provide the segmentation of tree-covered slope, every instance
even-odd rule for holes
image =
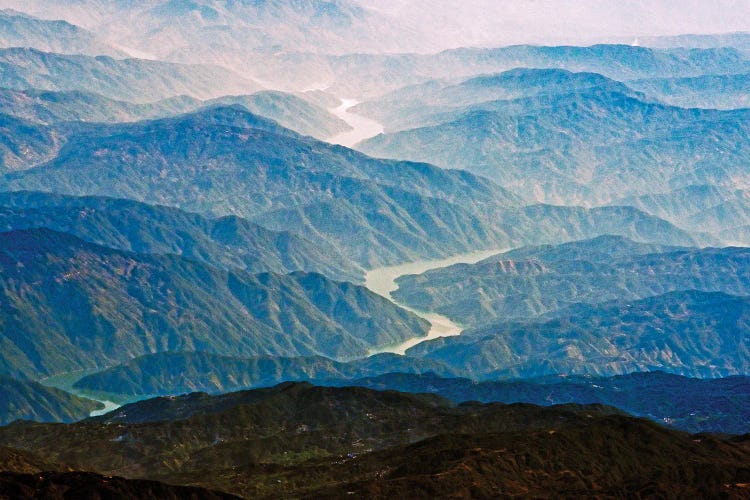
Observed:
[[[15,379],[0,375],[0,425],[5,425],[15,420],[21,419],[42,422],[72,422],[84,419],[93,411],[102,408],[102,404],[91,400],[78,397],[61,390],[45,386],[35,382]]]
[[[55,131],[12,115],[0,114],[0,174],[16,170],[22,170],[51,159],[57,152],[61,146],[62,141],[60,136]]]
[[[428,323],[360,286],[332,281],[318,274],[294,273],[290,275],[260,274],[221,270],[177,256],[128,253],[90,244],[71,236],[44,228],[0,233],[0,287],[2,291],[0,309],[0,368],[8,374],[38,377],[83,369],[101,368],[149,353],[172,350],[201,350],[227,355],[324,355],[335,358],[361,357],[373,348],[427,333]]]
[[[494,256],[475,264],[461,264],[400,278],[397,282],[399,288],[392,295],[409,306],[422,310],[439,312],[466,324],[476,324],[497,319],[522,319],[548,313],[578,302],[597,303],[609,300],[635,300],[672,291],[697,290],[750,296],[749,251],[742,247],[714,248],[674,248],[638,243],[619,237],[604,236],[596,239],[538,248],[526,248]]]
[[[170,206],[213,216],[238,215],[277,231],[290,231],[310,241],[328,243],[340,249],[344,255],[365,267],[429,257],[437,257],[484,248],[497,248],[590,237],[610,233],[648,241],[693,244],[694,236],[634,209],[610,207],[592,209],[547,206],[519,207],[519,199],[491,182],[462,171],[444,170],[430,165],[377,160],[343,148],[304,137],[237,107],[207,109],[177,117],[131,124],[103,125],[80,125],[67,132],[67,140],[57,156],[44,165],[0,177],[0,190],[39,190],[75,195],[111,196]]]
[[[232,214],[254,219],[273,229],[295,231],[313,241],[324,239],[335,244],[355,260],[366,265],[403,260],[414,255],[440,255],[481,246],[486,247],[504,238],[503,231],[492,222],[491,213],[517,203],[517,199],[486,180],[460,172],[446,171],[428,165],[378,161],[352,151],[306,138],[237,107],[213,108],[178,117],[134,124],[89,126],[71,136],[55,160],[21,174],[0,178],[0,190],[33,189],[79,195],[100,195],[134,199],[150,203],[177,206],[187,210],[220,216]]]
[[[555,374],[588,374],[605,376],[640,371],[660,370],[695,377],[716,377],[750,374],[750,350],[748,333],[750,314],[750,299],[714,292],[681,291],[635,300],[621,300],[592,305],[582,304],[558,311],[551,317],[525,322],[497,322],[464,332],[461,336],[425,342],[410,349],[407,354],[443,362],[450,366],[458,367],[477,377],[531,377]]]
[[[553,203],[590,205],[610,202],[621,197],[663,192],[696,184],[713,184],[729,188],[746,184],[744,165],[750,156],[750,144],[747,140],[750,113],[746,110],[711,110],[678,108],[651,101],[621,90],[595,88],[580,90],[573,88],[567,93],[556,93],[511,100],[495,100],[458,108],[439,117],[438,123],[375,137],[358,146],[363,152],[380,157],[426,161],[443,167],[462,168],[487,177],[527,199]]]
[[[45,228],[68,233],[90,242],[111,248],[149,254],[175,254],[224,269],[242,269],[252,272],[270,272],[285,273],[296,271],[317,272],[336,279],[358,282],[362,280],[362,270],[352,263],[336,249],[322,242],[317,245],[287,232],[275,232],[236,216],[228,216],[215,219],[169,207],[150,205],[133,201],[99,197],[76,197],[35,192],[0,193],[0,231],[9,231],[18,229]]]
[[[0,428],[0,443],[101,473],[153,479],[218,489],[251,498],[341,498],[351,491],[360,496],[402,497],[407,493],[418,498],[458,496],[487,497],[528,494],[568,496],[594,492],[603,496],[615,494],[709,496],[740,493],[749,476],[747,439],[723,439],[707,435],[696,436],[671,430],[600,405],[568,405],[548,407],[473,403],[457,405],[433,395],[416,395],[359,388],[328,388],[299,384],[285,384],[277,387],[210,397],[200,393],[174,398],[159,398],[128,405],[104,417],[66,426],[23,423]]]

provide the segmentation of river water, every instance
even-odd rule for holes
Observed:
[[[99,370],[83,370],[54,376],[43,379],[39,381],[43,385],[60,389],[79,397],[96,401],[103,404],[104,408],[92,411],[89,416],[93,417],[103,415],[120,407],[121,405],[108,399],[104,395],[93,392],[79,390],[72,386],[76,381],[89,374],[97,372]]]
[[[461,335],[463,328],[443,315],[415,310],[404,305],[393,299],[390,293],[397,289],[396,279],[403,275],[420,274],[426,271],[459,263],[474,263],[505,250],[497,249],[460,254],[444,259],[419,261],[374,269],[367,272],[365,286],[369,289],[430,322],[431,326],[427,336],[413,338],[395,345],[382,347],[369,354],[388,353],[404,354],[406,350],[422,342],[442,337]],[[351,126],[352,130],[338,134],[328,139],[329,143],[351,147],[362,141],[384,132],[383,125],[373,120],[350,112],[351,108],[360,102],[353,99],[341,99],[341,105],[329,111]],[[65,390],[78,396],[94,400],[103,403],[105,408],[91,412],[92,417],[105,414],[120,407],[119,404],[87,391],[76,390],[72,385],[77,380],[89,372],[79,372],[48,378],[41,383]]]
[[[373,120],[348,111],[360,102],[353,99],[341,99],[341,105],[335,108],[328,110],[333,114],[347,123],[352,129],[352,130],[338,134],[326,140],[327,142],[348,147],[352,147],[359,142],[383,133],[384,129],[383,125]]]
[[[382,267],[368,271],[365,276],[365,286],[372,291],[392,301],[402,307],[429,321],[432,325],[427,336],[413,338],[395,345],[382,347],[372,351],[370,354],[387,353],[404,354],[406,350],[422,342],[443,337],[461,335],[463,327],[440,314],[415,310],[395,300],[390,294],[398,288],[396,281],[401,276],[412,274],[420,274],[429,270],[448,266],[460,263],[474,263],[506,250],[504,249],[479,251],[455,255],[448,258],[436,260],[423,260],[394,266]]]
[[[442,337],[460,335],[464,328],[442,315],[421,311],[414,310],[398,302],[391,297],[391,292],[397,289],[395,281],[400,276],[411,274],[420,274],[428,270],[447,266],[459,263],[474,263],[504,250],[486,250],[456,255],[445,259],[420,261],[370,270],[366,275],[365,286],[374,292],[387,298],[402,307],[429,321],[432,325],[427,336],[413,338],[393,346],[382,347],[372,351],[370,354],[389,352],[399,354],[404,354],[406,350],[424,341]],[[349,111],[360,102],[353,99],[341,99],[341,105],[328,111],[343,120],[352,127],[351,131],[341,133],[328,139],[327,142],[351,147],[362,141],[380,134],[384,131],[383,125],[375,121]]]

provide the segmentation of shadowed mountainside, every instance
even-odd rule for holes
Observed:
[[[148,400],[123,407],[106,416],[67,426],[19,423],[0,429],[0,443],[102,473],[169,481],[217,489],[255,498],[340,497],[350,490],[366,496],[399,496],[408,491],[414,497],[493,496],[534,492],[561,495],[624,492],[631,494],[679,494],[704,496],[739,493],[750,477],[747,439],[724,440],[707,435],[693,436],[623,415],[608,407],[570,405],[550,407],[474,403],[456,406],[436,396],[373,391],[361,388],[324,388],[301,384],[286,384],[272,388],[210,397],[203,394]]]

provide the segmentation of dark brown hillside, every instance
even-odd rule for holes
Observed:
[[[0,444],[29,451],[52,462],[70,464],[78,469],[136,479],[147,479],[228,492],[248,498],[419,498],[565,497],[633,498],[638,497],[683,498],[711,497],[750,498],[750,439],[681,433],[600,405],[564,405],[549,407],[471,403],[455,405],[437,396],[375,391],[363,388],[330,388],[301,383],[217,396],[201,394],[150,400],[128,405],[103,417],[69,425],[18,422],[0,429]]]

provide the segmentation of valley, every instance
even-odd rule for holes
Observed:
[[[420,274],[432,269],[440,268],[460,263],[474,263],[499,252],[501,250],[488,250],[455,255],[445,259],[420,261],[369,270],[365,276],[365,287],[374,292],[390,300],[430,322],[430,328],[426,336],[414,338],[393,346],[386,346],[370,352],[374,354],[389,352],[402,355],[410,348],[426,341],[444,337],[460,335],[463,330],[462,327],[445,316],[435,313],[416,310],[401,303],[391,294],[398,289],[397,280],[403,276]]]
[[[371,119],[355,113],[351,111],[359,102],[353,99],[341,99],[341,105],[329,110],[335,116],[347,123],[353,129],[329,137],[326,141],[332,144],[337,144],[348,147],[352,147],[361,142],[382,133],[384,129],[383,125]]]
[[[711,2],[562,0],[242,0],[0,0],[0,499],[259,499],[750,498],[750,4],[728,0]]]

